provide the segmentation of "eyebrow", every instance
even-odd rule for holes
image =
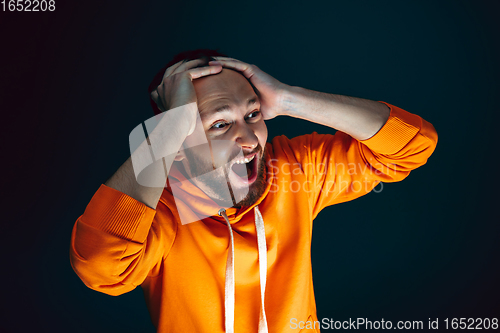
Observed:
[[[211,113],[212,114],[219,113],[217,112],[230,111],[231,109],[231,107],[227,104],[223,105],[222,105],[214,109]],[[248,101],[247,106],[258,104],[257,97],[251,97],[253,98],[249,98]],[[201,111],[200,114],[201,116],[201,114],[209,112],[210,111]]]

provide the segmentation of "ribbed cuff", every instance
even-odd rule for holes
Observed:
[[[90,226],[121,238],[142,243],[145,241],[155,215],[156,211],[131,197],[117,190],[102,184],[91,200],[81,218],[82,222]]]
[[[388,155],[397,153],[399,151],[414,138],[421,128],[422,124],[422,119],[417,115],[408,112],[398,107],[385,102],[378,101],[385,104],[390,108],[390,115],[387,121],[384,125],[375,135],[368,139],[359,141],[375,152]]]

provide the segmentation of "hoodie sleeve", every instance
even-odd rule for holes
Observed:
[[[368,139],[359,141],[342,132],[338,131],[334,135],[313,133],[309,135],[301,136],[291,139],[290,144],[294,156],[301,165],[307,180],[312,186],[310,193],[310,203],[314,217],[325,207],[331,205],[352,200],[368,193],[381,182],[395,182],[400,181],[407,177],[411,171],[425,164],[437,145],[437,134],[432,124],[426,121],[419,116],[382,101],[390,108],[390,115],[386,123],[375,135]]]
[[[160,226],[155,219],[156,210],[152,209],[144,204],[117,190],[102,184],[89,203],[83,215],[78,218],[73,228],[71,239],[70,254],[71,265],[76,273],[89,288],[111,295],[119,295],[130,291],[142,283],[150,273],[161,261],[165,251],[172,243],[175,236],[175,223]]]

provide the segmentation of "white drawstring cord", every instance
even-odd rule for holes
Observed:
[[[225,329],[226,333],[234,333],[234,318],[235,296],[234,268],[234,241],[232,229],[224,208],[219,210],[218,214],[224,217],[228,227],[230,236],[230,243],[231,248],[228,252],[226,265],[225,280]]]
[[[265,293],[267,274],[267,247],[265,233],[264,222],[261,214],[257,206],[255,206],[254,210],[258,244],[259,262],[260,283],[261,289],[261,308],[259,322],[259,333],[268,333],[267,321],[264,304],[265,302]]]
[[[232,228],[226,214],[225,209],[221,208],[218,212],[219,215],[224,217],[228,227],[230,235],[231,248],[227,255],[225,282],[225,327],[226,333],[234,333],[234,320],[235,298],[234,264],[234,240]],[[259,266],[261,297],[261,307],[260,312],[258,333],[268,333],[267,320],[264,305],[267,274],[267,248],[265,234],[264,222],[261,214],[257,206],[255,206],[254,211],[257,236],[259,260]]]

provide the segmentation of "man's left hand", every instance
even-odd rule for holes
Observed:
[[[254,86],[257,90],[261,105],[261,111],[265,120],[271,119],[279,115],[285,114],[284,99],[288,90],[289,86],[282,83],[268,74],[264,72],[256,66],[248,64],[233,58],[223,57],[218,56],[214,57],[217,61],[210,61],[208,65],[214,65],[219,64],[224,67],[236,70],[242,73]]]

